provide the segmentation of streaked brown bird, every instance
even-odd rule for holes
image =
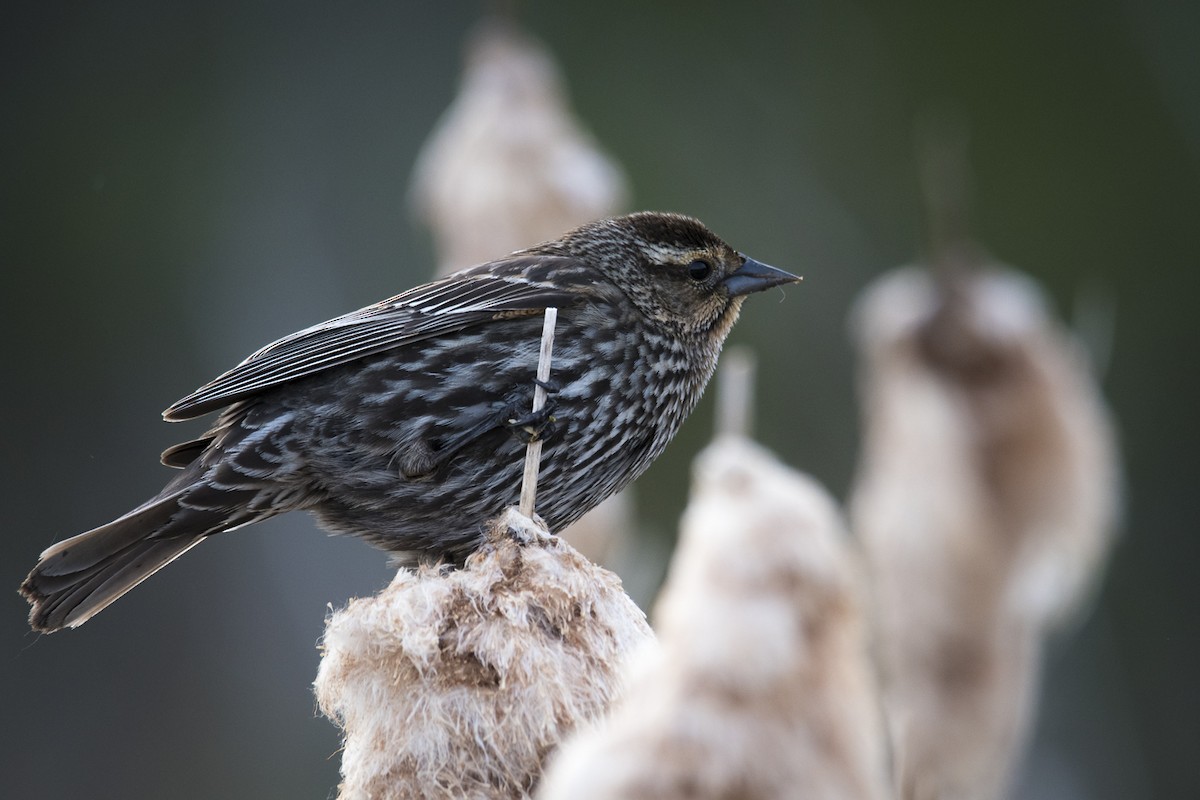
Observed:
[[[551,241],[459,273],[284,337],[168,408],[163,418],[174,422],[221,411],[207,434],[164,451],[162,463],[182,470],[157,496],[114,521],[49,547],[20,589],[31,604],[31,627],[46,632],[79,625],[205,538],[296,509],[308,510],[330,532],[359,536],[411,563],[444,559],[458,563],[479,544],[486,521],[519,499],[525,443],[533,436],[543,439],[538,510],[552,530],[560,530],[641,474],[666,446],[700,398],[746,295],[800,279],[738,253],[695,219],[673,214],[645,212],[591,223]],[[539,414],[530,413],[544,308],[559,308],[550,401]]]

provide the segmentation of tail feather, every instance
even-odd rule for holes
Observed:
[[[114,521],[56,544],[42,553],[41,559],[21,586],[21,592],[32,605],[29,622],[34,629],[45,632],[78,626],[211,534],[223,529],[227,515],[181,507],[179,500],[185,491],[179,490],[153,500]]]
[[[167,527],[180,508],[178,501],[184,490],[179,490],[167,495],[157,497],[107,524],[56,543],[42,552],[36,572],[48,575],[64,575],[76,573],[113,555],[115,550],[121,550],[142,540]]]

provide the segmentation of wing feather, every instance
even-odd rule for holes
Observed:
[[[581,264],[567,257],[533,256],[493,262],[414,288],[387,300],[332,319],[284,337],[255,352],[238,365],[170,406],[162,415],[170,422],[198,417],[281,384],[356,360],[495,319],[500,313],[568,306],[585,298],[592,283]],[[530,278],[552,271],[557,272],[554,283]],[[575,279],[563,281],[564,274]]]

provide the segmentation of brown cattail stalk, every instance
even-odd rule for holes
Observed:
[[[561,232],[620,210],[629,191],[619,166],[602,151],[570,108],[560,71],[551,53],[512,21],[493,19],[482,25],[468,43],[463,74],[458,94],[421,152],[416,165],[412,193],[416,208],[433,231],[442,275],[557,236]]]
[[[486,542],[459,570],[436,565],[401,571],[379,596],[355,600],[328,618],[316,688],[320,708],[344,729],[342,800],[408,798],[528,798],[540,776],[544,759],[569,732],[601,715],[621,689],[623,669],[631,653],[653,639],[643,614],[624,593],[617,577],[587,560],[532,519],[512,508],[493,523]]]
[[[1113,427],[1079,348],[1049,319],[1037,290],[1026,278],[993,266],[934,276],[914,267],[885,276],[864,294],[855,320],[863,359],[864,445],[851,516],[869,567],[886,707],[896,761],[898,794],[903,798],[995,798],[1003,795],[1034,714],[1039,656],[1045,633],[1077,607],[1101,569],[1116,514],[1117,472]]]
[[[692,495],[666,585],[654,611],[662,649],[647,651],[631,675],[629,690],[606,723],[570,739],[552,763],[538,797],[542,800],[585,800],[745,798],[884,798],[884,735],[860,620],[857,579],[838,513],[829,496],[811,480],[788,469],[746,439],[730,436],[718,439],[696,459]]]

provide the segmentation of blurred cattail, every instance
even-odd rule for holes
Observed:
[[[545,757],[573,728],[602,714],[621,688],[621,676],[629,653],[653,639],[643,614],[622,591],[619,578],[591,563],[532,520],[511,509],[492,528],[487,543],[459,569],[428,567],[399,573],[391,585],[376,597],[356,600],[329,618],[323,642],[324,654],[315,685],[320,708],[345,730],[340,798],[521,798],[529,796],[540,776]]]
[[[868,289],[857,308],[856,325],[863,363],[864,448],[851,508],[852,525],[865,553],[873,593],[879,655],[901,798],[993,798],[1003,794],[1029,727],[1035,701],[1040,647],[1046,629],[1068,616],[1095,581],[1107,551],[1117,507],[1117,472],[1113,428],[1080,349],[1049,318],[1037,289],[1026,279],[1002,268],[972,269],[944,264],[936,277],[915,267],[889,274]]]
[[[559,236],[563,231],[619,211],[627,194],[625,179],[617,164],[604,154],[570,110],[559,70],[548,51],[510,21],[491,20],[481,27],[469,43],[460,91],[418,158],[412,191],[416,207],[433,231],[442,275]]]
[[[661,645],[637,661],[627,692],[603,727],[584,730],[567,742],[551,764],[538,796],[544,800],[613,800],[629,798],[875,798],[884,797],[884,735],[860,624],[857,583],[839,516],[829,496],[812,481],[784,467],[748,440],[726,435],[707,448],[696,461],[692,495],[666,585],[654,612]]]
[[[414,205],[433,232],[442,275],[548,240],[589,221],[620,212],[629,193],[622,169],[601,150],[569,107],[560,71],[549,51],[510,20],[493,19],[485,22],[468,43],[460,92],[418,157],[412,190]],[[599,563],[611,564],[622,559],[628,533],[634,528],[632,503],[627,492],[609,498],[564,533],[581,552]]]

